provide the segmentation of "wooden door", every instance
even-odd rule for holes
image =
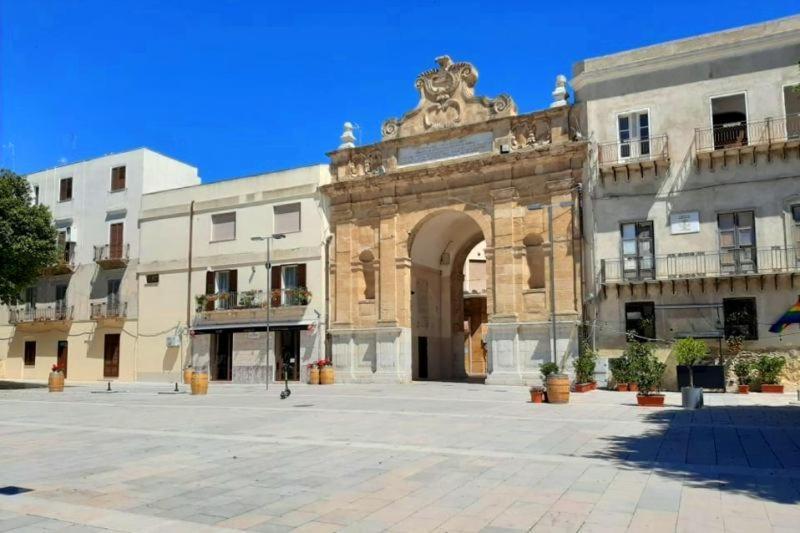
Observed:
[[[109,244],[109,259],[118,259],[122,258],[123,240],[123,223],[114,223],[110,225]]]
[[[120,334],[106,334],[104,340],[104,378],[118,378],[119,376]]]
[[[68,345],[67,341],[63,340],[58,342],[57,347],[57,365],[61,368],[65,378],[67,377],[68,350]]]
[[[487,362],[485,342],[485,330],[488,320],[486,303],[487,301],[485,297],[464,298],[464,318],[467,328],[466,348],[467,352],[467,373],[473,375],[485,375],[487,371]]]

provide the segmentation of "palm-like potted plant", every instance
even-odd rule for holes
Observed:
[[[753,366],[751,362],[746,360],[741,360],[736,362],[733,369],[734,373],[737,377],[738,383],[738,392],[741,394],[745,394],[749,393],[749,385],[753,369]]]
[[[651,345],[632,340],[626,349],[626,354],[629,358],[631,375],[638,387],[637,402],[640,406],[663,406],[665,397],[660,392],[661,380],[667,365],[657,360]]]
[[[614,383],[617,391],[628,391],[629,389],[628,383],[631,381],[630,372],[630,362],[627,356],[623,354],[622,356],[615,358],[609,360],[609,365]]]
[[[693,367],[701,363],[706,357],[708,353],[708,348],[704,342],[689,337],[680,340],[675,343],[673,350],[679,364],[688,368],[689,378],[689,387],[681,387],[682,402],[682,406],[687,409],[695,409],[703,406],[703,388],[694,386]]]
[[[761,387],[761,392],[768,393],[784,393],[784,386],[780,384],[780,374],[787,361],[783,357],[779,356],[762,355],[755,363],[755,368]]]
[[[596,352],[592,349],[588,342],[584,341],[581,346],[580,353],[575,363],[575,368],[576,376],[574,390],[580,393],[595,389],[594,374],[596,364],[597,356]]]

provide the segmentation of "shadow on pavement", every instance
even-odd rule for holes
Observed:
[[[23,389],[46,388],[48,384],[31,383],[0,380],[0,390],[12,390]]]
[[[725,492],[741,493],[780,503],[800,503],[800,406],[744,406],[708,406],[696,411],[682,410],[659,410],[646,414],[642,421],[651,427],[637,435],[604,437],[608,444],[604,450],[594,453],[592,457],[608,460],[628,467],[652,470],[662,475],[670,476],[696,486],[719,489]]]

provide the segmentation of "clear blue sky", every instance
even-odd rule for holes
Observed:
[[[572,63],[583,58],[795,14],[798,1],[706,0],[646,2],[397,2],[332,2],[164,1],[0,0],[0,114],[1,165],[23,173],[143,145],[199,167],[204,182],[326,161],[325,152],[336,147],[344,120],[360,123],[363,143],[378,141],[381,121],[412,109],[418,98],[412,82],[420,71],[434,67],[433,57],[444,54],[474,64],[479,71],[478,93],[492,96],[504,91],[513,96],[522,112],[547,106],[556,73],[570,74]]]

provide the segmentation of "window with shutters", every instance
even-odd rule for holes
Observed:
[[[126,187],[126,166],[119,166],[111,169],[111,192],[115,191],[124,190]]]
[[[718,215],[718,221],[720,252],[720,269],[723,274],[738,274],[755,272],[757,268],[756,260],[755,223],[753,211],[740,211],[742,212],[724,213]]]
[[[297,232],[301,231],[301,208],[300,203],[293,203],[273,207],[274,215],[274,233],[283,234]]]
[[[147,274],[146,277],[146,284],[151,285],[155,285],[159,283],[159,274]]]
[[[60,179],[60,186],[59,201],[64,202],[72,200],[72,187],[73,181],[72,177],[69,177]]]
[[[236,212],[230,212],[228,213],[224,213],[212,215],[212,224],[211,241],[214,242],[234,240],[236,237]]]
[[[24,366],[35,366],[36,350],[36,341],[25,341],[24,346]]]
[[[278,307],[284,305],[307,305],[310,297],[306,285],[306,264],[294,264],[290,265],[273,266],[271,272],[271,303],[272,307]]]
[[[238,272],[235,268],[231,270],[211,271],[206,272],[206,295],[212,297],[207,299],[206,304],[206,310],[225,310],[234,308],[236,306],[238,286]]]

